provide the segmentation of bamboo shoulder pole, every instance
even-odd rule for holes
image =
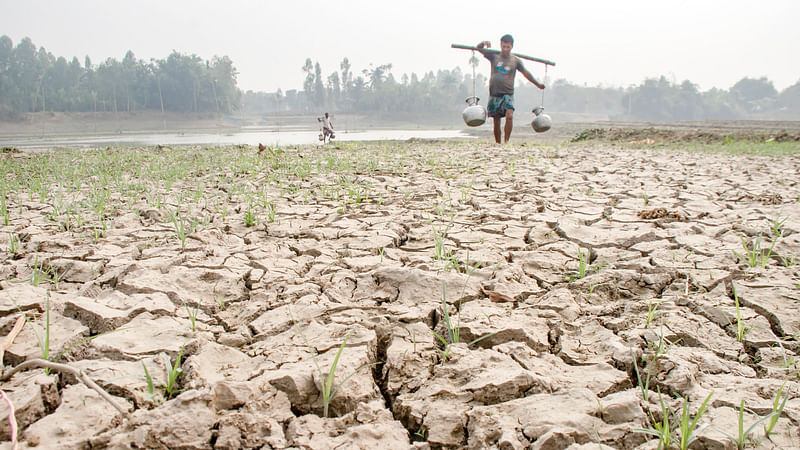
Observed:
[[[557,64],[555,62],[548,60],[534,57],[514,52],[511,53],[511,54],[520,58],[529,60],[541,63],[548,65],[554,66]],[[478,47],[458,44],[451,44],[451,48],[471,50],[479,51]],[[489,52],[495,53],[499,53],[499,50],[493,49],[489,49],[485,48],[482,50]]]

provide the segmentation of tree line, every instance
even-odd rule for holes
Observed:
[[[204,60],[195,54],[187,55],[174,51],[165,59],[142,61],[129,50],[121,61],[110,58],[95,66],[87,55],[82,63],[76,58],[56,57],[25,37],[15,46],[9,37],[0,35],[0,119],[15,119],[26,113],[48,111],[81,112],[114,112],[160,111],[228,114],[239,111],[252,114],[340,112],[391,116],[401,114],[456,114],[466,106],[465,99],[475,93],[485,106],[488,94],[488,79],[482,70],[464,72],[460,67],[394,77],[391,63],[368,66],[358,72],[347,57],[343,58],[337,69],[325,75],[320,64],[307,57],[304,65],[297,68],[304,88],[272,92],[241,91],[237,85],[237,72],[230,58],[225,56]],[[688,80],[680,82],[660,76],[626,88],[577,85],[564,79],[546,80],[544,103],[547,111],[605,115],[614,118],[660,121],[746,118],[800,120],[800,81],[779,92],[768,78],[743,78],[727,90],[715,88],[704,92]],[[517,105],[526,109],[542,104],[542,92],[524,81],[516,90]],[[473,68],[479,69],[480,58],[475,55],[468,61]]]
[[[243,98],[243,109],[248,112],[268,112],[289,111],[310,112],[322,109],[333,112],[394,114],[424,112],[446,112],[466,106],[465,98],[472,95],[473,87],[472,74],[463,74],[461,69],[430,71],[420,77],[416,74],[403,74],[398,81],[392,73],[392,64],[371,65],[359,72],[354,71],[348,57],[341,61],[339,70],[324,77],[319,63],[314,64],[309,57],[302,68],[304,73],[303,90],[278,91],[274,93],[246,91]],[[475,79],[477,87],[486,85],[486,77],[480,74]]]
[[[29,37],[24,38],[15,46],[9,36],[0,37],[0,119],[12,119],[23,113],[49,111],[80,112],[134,112],[145,110],[184,112],[207,112],[226,113],[239,109],[241,102],[241,93],[236,84],[237,73],[232,61],[227,56],[215,57],[209,62],[196,55],[187,55],[174,51],[165,59],[145,61],[137,59],[131,50],[127,52],[121,61],[110,58],[95,66],[87,55],[82,65],[76,56],[69,61],[63,57],[56,57],[42,47],[37,48]]]
[[[714,88],[702,93],[697,85],[688,80],[680,82],[662,77],[645,79],[640,85],[626,88],[581,86],[562,79],[548,80],[544,98],[541,91],[527,82],[518,85],[515,95],[518,104],[533,107],[544,102],[548,111],[607,115],[612,118],[659,121],[718,119],[744,119],[748,118],[794,120],[800,119],[800,81],[779,92],[768,78],[743,78],[727,90]],[[452,113],[463,110],[465,98],[474,94],[485,99],[488,95],[488,78],[479,72],[473,81],[472,73],[465,73],[459,68],[426,72],[423,76],[403,74],[398,81],[391,72],[392,64],[372,65],[355,74],[347,57],[342,60],[339,69],[324,77],[321,66],[308,58],[301,69],[304,73],[303,90],[270,93],[247,91],[243,98],[243,108],[249,112],[310,111],[328,110],[342,112],[384,114],[415,112]],[[479,60],[473,56],[469,64],[477,66]]]

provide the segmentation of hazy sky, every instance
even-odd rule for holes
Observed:
[[[450,49],[451,42],[472,45],[487,39],[497,48],[502,34],[509,33],[515,37],[514,51],[555,61],[557,66],[548,70],[549,79],[564,78],[577,84],[623,86],[640,83],[646,78],[664,75],[677,82],[689,79],[704,91],[714,87],[727,89],[743,77],[768,77],[779,91],[800,80],[800,0],[683,0],[661,1],[648,0],[452,1],[358,1],[131,0],[0,0],[0,35],[9,35],[15,46],[24,36],[57,56],[76,57],[82,62],[87,54],[96,65],[110,56],[120,61],[129,49],[140,59],[164,59],[174,50],[210,60],[215,55],[229,55],[239,72],[239,87],[245,90],[268,91],[302,88],[304,59],[320,62],[325,78],[348,56],[355,72],[370,66],[391,63],[394,76],[400,81],[401,74],[459,67],[469,71],[470,51]],[[531,62],[527,65],[536,78],[543,79],[545,66]],[[488,73],[488,63],[483,60],[478,70]]]

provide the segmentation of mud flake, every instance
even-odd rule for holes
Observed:
[[[90,342],[90,347],[97,353],[115,359],[138,359],[146,355],[153,355],[163,352],[175,357],[181,349],[195,339],[191,331],[191,323],[187,320],[168,317],[156,317],[148,313],[142,313],[121,328],[114,332],[97,337]]]
[[[26,428],[23,434],[23,439],[31,443],[35,442],[51,448],[75,448],[86,446],[89,441],[95,434],[103,432],[111,427],[119,412],[96,392],[82,384],[67,386],[63,391],[60,405],[54,412]],[[132,406],[122,399],[111,397],[116,403],[129,410]]]
[[[43,417],[61,401],[57,385],[57,380],[55,374],[45,375],[43,370],[34,371],[16,374],[10,381],[5,382],[3,389],[15,408],[15,416],[18,427],[18,432]],[[11,435],[8,421],[3,419],[0,423],[0,439],[9,440]],[[7,402],[0,402],[0,415],[7,418],[9,411]]]
[[[45,338],[47,313],[42,313],[39,318],[33,319],[24,327],[11,346],[5,351],[4,360],[11,365],[16,365],[28,359],[43,358],[40,340]],[[56,311],[49,311],[49,346],[50,358],[54,357],[89,335],[89,329],[76,320],[65,317]]]
[[[463,304],[459,319],[451,318],[459,328],[461,342],[469,342],[484,337],[474,345],[487,348],[506,342],[519,342],[523,343],[535,351],[548,351],[550,347],[549,336],[551,328],[551,322],[558,321],[559,316],[551,311],[537,309],[533,307],[517,308],[506,308],[501,304],[492,303],[488,298]],[[444,328],[444,321],[440,321],[438,332],[443,336],[448,333]]]
[[[416,391],[426,383],[432,374],[432,370],[438,359],[438,347],[434,337],[427,325],[420,322],[415,322],[408,324],[399,324],[391,330],[391,335],[386,338],[388,341],[385,352],[385,359],[382,369],[386,389],[390,395],[394,396],[404,393]]]
[[[154,410],[138,409],[122,424],[91,439],[92,444],[99,447],[122,448],[210,448],[214,425],[218,419],[210,404],[213,397],[209,391],[200,391],[192,390],[183,393]]]
[[[776,274],[750,281],[735,282],[737,294],[742,305],[751,308],[768,319],[774,331],[780,336],[791,336],[800,335],[800,290],[787,288],[787,276],[783,274]]]
[[[221,381],[246,381],[252,377],[260,364],[261,357],[252,358],[235,349],[212,342],[204,342],[190,357],[186,358],[182,366],[184,370],[182,377],[182,384],[190,389],[210,386]]]
[[[593,441],[598,435],[602,442],[610,427],[595,415],[598,403],[598,398],[586,389],[571,389],[553,394],[536,394],[496,405],[476,406],[467,412],[468,424],[469,446],[473,448],[487,448],[495,445],[501,436],[513,437],[517,441],[527,446],[533,443],[540,448],[564,448],[574,443],[583,443]]]
[[[408,430],[403,427],[401,423],[393,419],[390,412],[383,407],[380,401],[375,400],[359,404],[355,410],[342,417],[336,418],[323,418],[312,415],[302,416],[291,421],[287,429],[287,438],[291,446],[306,448],[332,449],[337,448],[361,448],[404,449],[409,448]]]
[[[615,355],[629,352],[629,347],[624,340],[595,320],[588,321],[565,326],[560,342],[561,350],[557,355],[570,365],[588,365],[602,363],[613,364]]]

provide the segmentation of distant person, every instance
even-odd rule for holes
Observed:
[[[489,41],[482,41],[476,46],[479,52],[490,61],[491,67],[489,90],[490,98],[488,104],[488,115],[494,119],[494,136],[497,144],[501,143],[501,119],[505,117],[504,142],[508,143],[513,126],[514,100],[514,87],[515,75],[518,70],[528,80],[540,89],[545,89],[544,85],[535,79],[528,70],[524,68],[522,61],[517,57],[510,54],[513,47],[513,37],[507,34],[501,37],[500,53],[485,51],[491,46]]]
[[[324,143],[326,139],[329,140],[335,138],[332,124],[329,117],[329,114],[326,112],[323,117],[317,119],[321,122],[323,130],[322,137]]]

